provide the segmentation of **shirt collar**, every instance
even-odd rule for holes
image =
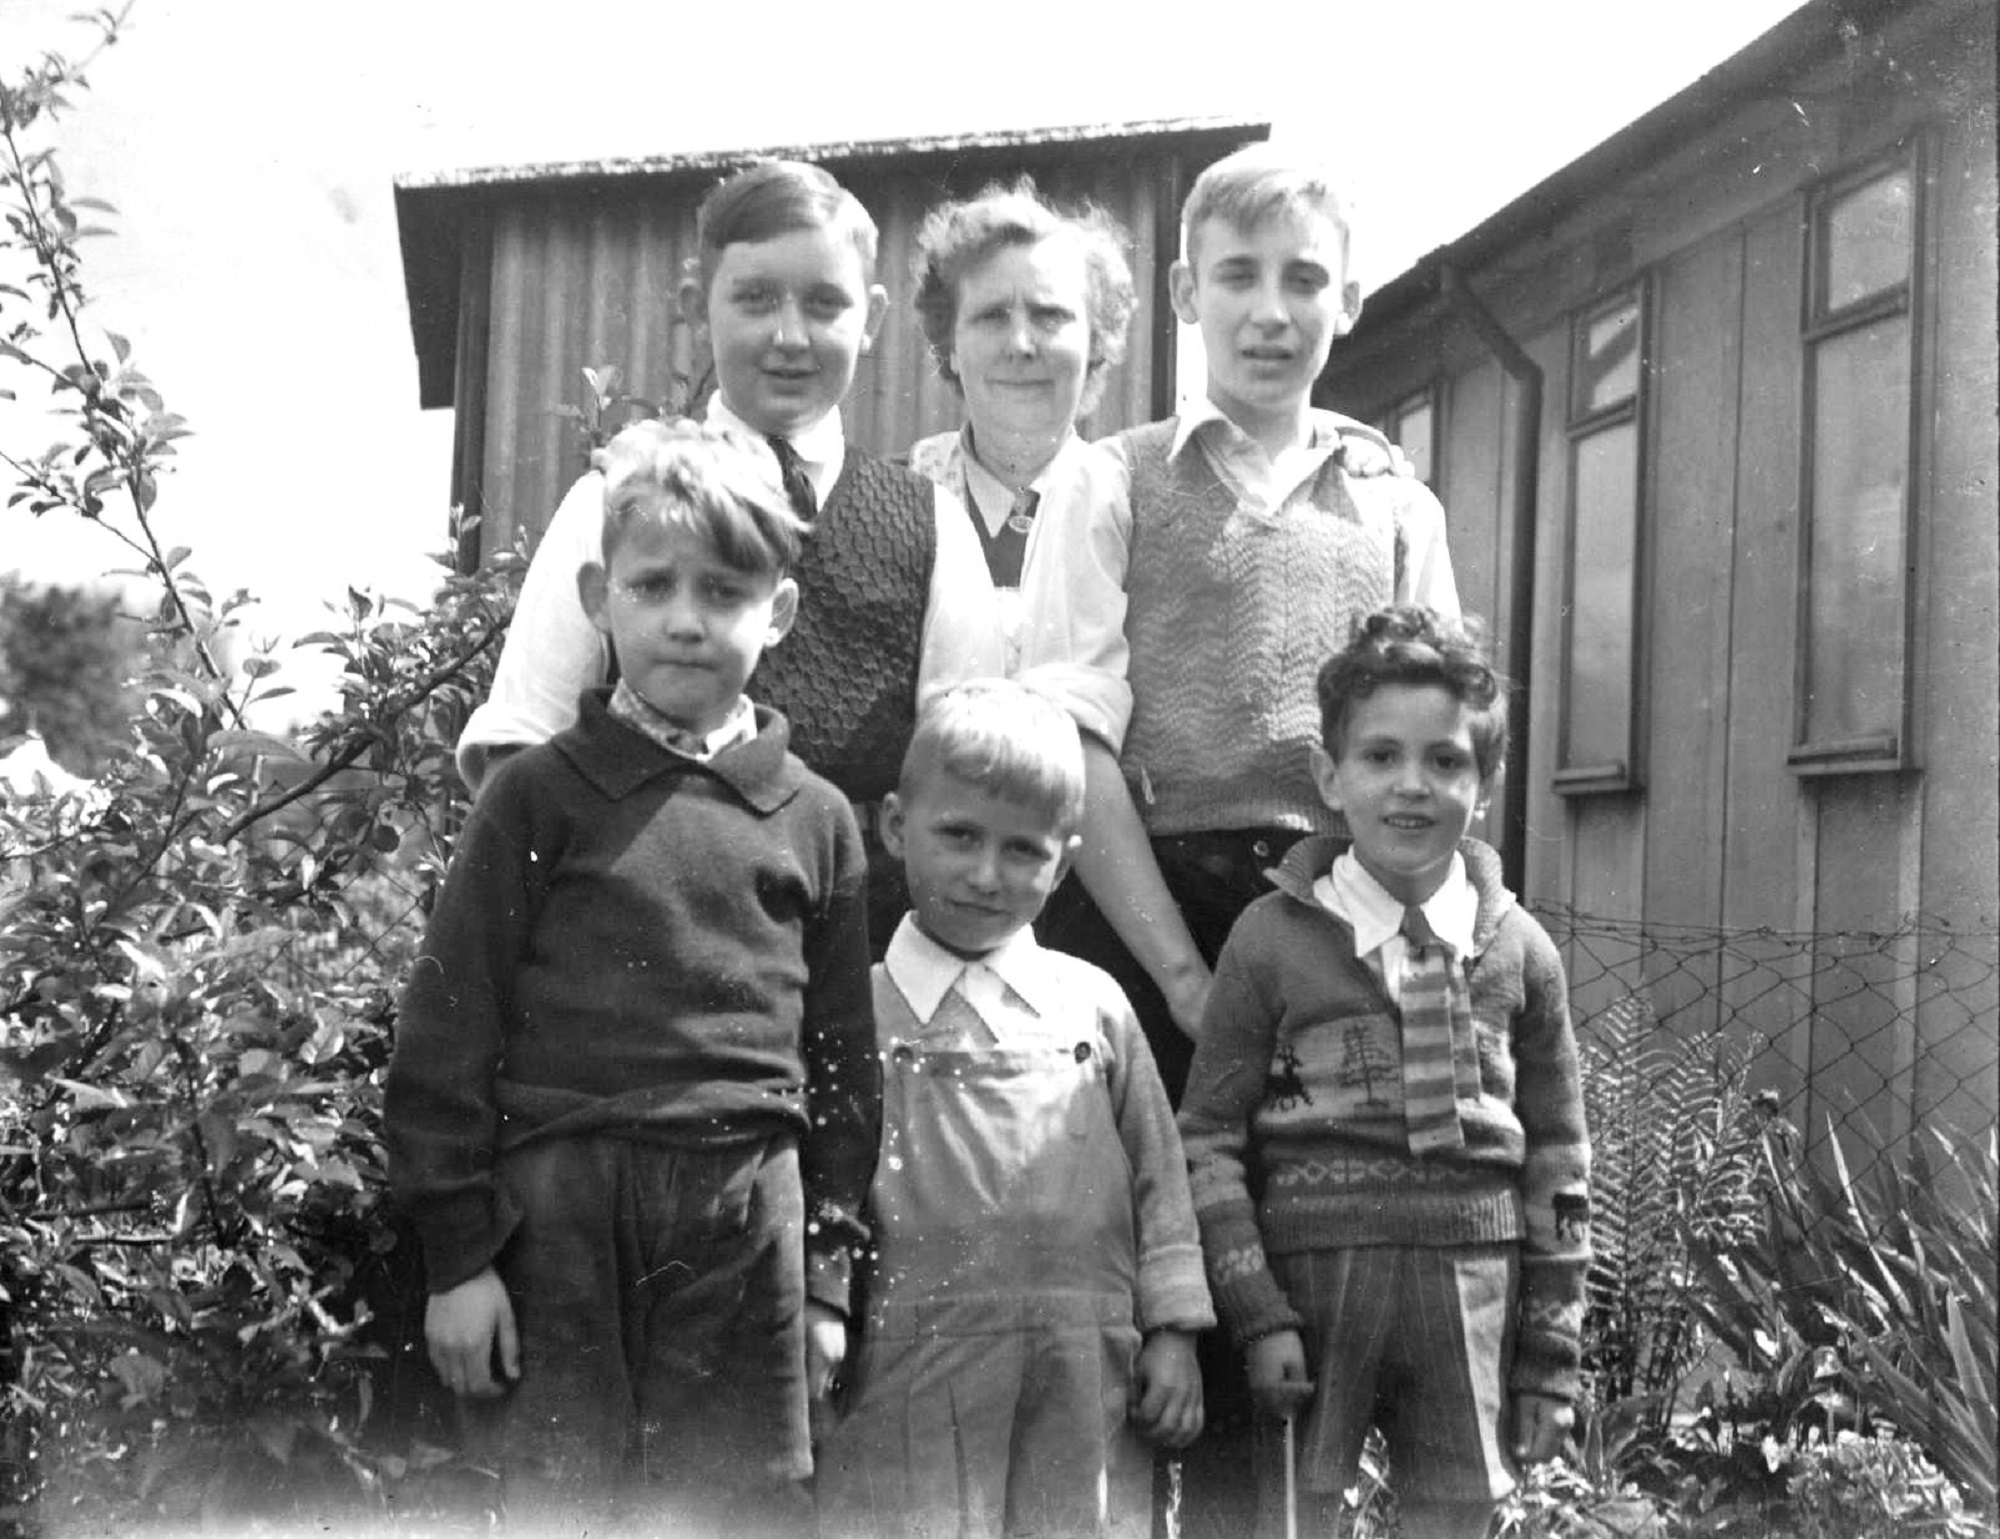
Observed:
[[[1048,1015],[1058,1002],[1052,996],[1051,980],[1031,928],[1024,927],[992,951],[969,961],[944,948],[922,931],[911,914],[904,915],[883,958],[886,971],[920,1022],[928,1024],[960,976],[970,967],[983,966],[992,972],[1037,1015]]]
[[[1241,428],[1216,404],[1205,396],[1194,399],[1178,416],[1169,452],[1169,458],[1177,456],[1198,430],[1205,429],[1233,440],[1251,441]],[[1340,450],[1343,428],[1366,427],[1331,411],[1315,408],[1310,411],[1310,438],[1307,450]]]
[[[1386,891],[1349,849],[1336,858],[1328,872],[1314,883],[1313,893],[1325,908],[1347,920],[1353,931],[1356,956],[1366,956],[1400,933],[1405,905]],[[1443,884],[1420,906],[1434,933],[1461,959],[1470,955],[1477,908],[1477,893],[1469,880],[1462,855],[1455,851]]]
[[[755,738],[757,729],[754,708],[748,697],[740,694],[729,715],[719,727],[697,739],[665,718],[632,687],[628,678],[621,677],[614,688],[610,704],[610,713],[633,726],[661,745],[700,761],[711,759],[724,749]]]
[[[818,501],[823,507],[843,465],[845,450],[844,429],[840,412],[836,408],[803,430],[786,435],[813,484]],[[731,429],[754,438],[769,436],[751,425],[731,408],[719,393],[709,398],[705,419],[709,425]]]
[[[971,425],[967,423],[953,443],[952,469],[960,475],[974,509],[990,532],[994,532],[1013,507],[1017,494],[980,462],[973,450]],[[1049,487],[1083,443],[1072,428],[1056,452],[1025,488],[1045,500]]]
[[[746,804],[763,814],[771,814],[795,796],[805,783],[806,767],[788,752],[788,725],[783,717],[764,708],[754,709],[755,733],[746,741],[729,746],[703,762],[666,750],[644,733],[609,714],[612,686],[600,686],[582,695],[578,722],[552,740],[554,745],[604,796],[618,801],[664,773],[709,773],[730,787]]]

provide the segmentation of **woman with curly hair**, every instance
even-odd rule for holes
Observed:
[[[1018,656],[1020,617],[1016,600],[1023,567],[1033,557],[1035,516],[1043,497],[1064,476],[1078,473],[1084,446],[1075,425],[1101,397],[1107,371],[1121,359],[1136,297],[1123,228],[1095,205],[1068,212],[1054,206],[1026,178],[932,210],[917,236],[915,308],[941,375],[961,394],[967,418],[963,429],[922,439],[910,451],[911,468],[959,494],[971,517],[1001,599],[1010,670]]]

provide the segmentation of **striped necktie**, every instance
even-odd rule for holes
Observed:
[[[1420,1154],[1463,1147],[1464,1138],[1458,1115],[1454,1062],[1455,1018],[1464,1015],[1464,1035],[1470,1047],[1471,1029],[1469,1002],[1454,976],[1452,950],[1436,936],[1420,907],[1406,907],[1401,930],[1410,947],[1410,963],[1399,991],[1403,1033],[1403,1080],[1406,1124],[1412,1153]]]
[[[810,478],[796,449],[790,441],[781,435],[771,434],[766,438],[778,462],[783,487],[794,511],[803,522],[811,523],[817,515],[817,498]]]

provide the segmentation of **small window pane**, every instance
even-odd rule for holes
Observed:
[[[1909,320],[1899,316],[1823,341],[1815,349],[1807,691],[1805,729],[1808,743],[1899,732],[1902,700],[1904,553],[1910,363]]]
[[[1909,271],[1912,231],[1912,180],[1906,168],[1855,189],[1830,203],[1825,211],[1825,274],[1820,313],[1832,312],[1906,281]]]
[[[1430,401],[1426,399],[1401,411],[1396,418],[1391,435],[1410,460],[1418,479],[1428,484],[1432,483],[1433,439],[1433,410]]]
[[[1639,378],[1640,306],[1637,295],[1588,322],[1578,365],[1577,414],[1585,415],[1619,404],[1636,396]]]
[[[1583,767],[1621,763],[1629,759],[1634,652],[1633,598],[1637,532],[1637,425],[1627,421],[1579,440],[1574,446],[1575,518],[1569,669],[1569,700],[1564,767]]]

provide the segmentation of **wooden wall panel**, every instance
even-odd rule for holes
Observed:
[[[1907,1133],[1907,1100],[1914,1044],[1914,946],[1875,939],[1897,931],[1902,915],[1901,878],[1906,862],[1913,862],[1923,781],[1917,776],[1877,774],[1823,779],[1809,789],[1818,813],[1813,929],[1853,934],[1848,945],[1828,948],[1837,960],[1822,965],[1813,989],[1808,1143],[1816,1143],[1832,1125],[1862,1137],[1865,1146],[1878,1147]]]
[[[1930,272],[1933,302],[1920,421],[1935,424],[1928,463],[1920,467],[1923,503],[1918,552],[1923,581],[1916,652],[1917,746],[1925,784],[1919,904],[1928,922],[1959,932],[1925,939],[1912,1104],[1918,1117],[1935,1127],[1974,1126],[1991,1117],[2000,1003],[1992,896],[2000,840],[2000,694],[1993,682],[1994,659],[2000,655],[2000,519],[1995,512],[1999,409],[2000,247],[1996,245],[1995,111],[1989,75],[1984,96],[1968,93],[1963,110],[1941,137],[1933,184],[1937,256]]]
[[[1550,769],[1557,761],[1560,699],[1562,618],[1559,610],[1564,570],[1564,513],[1567,503],[1567,472],[1563,407],[1568,387],[1568,331],[1567,324],[1546,330],[1523,343],[1544,374],[1539,461],[1535,574],[1536,610],[1532,647],[1529,750],[1528,841],[1524,864],[1524,898],[1561,903],[1577,903],[1572,880],[1574,865],[1568,807],[1550,788]]]
[[[1793,931],[1811,923],[1799,900],[1802,809],[1798,780],[1784,766],[1791,735],[1798,506],[1800,203],[1787,197],[1745,229],[1742,266],[1741,379],[1735,472],[1725,796],[1718,825],[1709,835],[1721,841],[1721,920],[1725,925]],[[1723,986],[1723,1007],[1745,1032],[1759,1032],[1775,1049],[1763,1059],[1765,1080],[1794,1098],[1802,1091],[1811,1056],[1803,1023],[1810,1006],[1809,960],[1776,946],[1764,961]],[[1679,731],[1681,724],[1656,723],[1656,732]]]
[[[1504,518],[1503,446],[1511,427],[1504,414],[1503,376],[1497,363],[1487,362],[1456,377],[1449,383],[1447,409],[1451,428],[1440,445],[1448,499],[1445,503],[1449,542],[1462,608],[1485,618],[1498,640],[1504,631],[1502,573],[1499,545]]]

